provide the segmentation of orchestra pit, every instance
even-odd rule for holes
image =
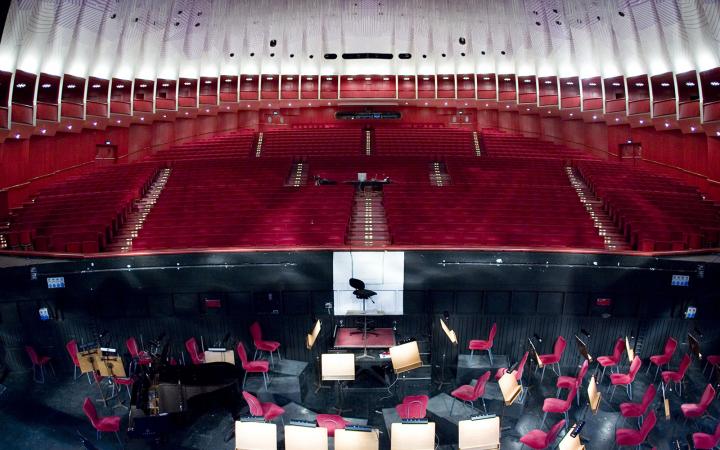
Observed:
[[[92,0],[6,0],[0,10],[0,449],[338,450],[607,450],[614,449],[711,450],[720,443],[720,1],[514,0]]]

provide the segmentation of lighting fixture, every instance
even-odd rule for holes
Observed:
[[[669,87],[670,85],[670,84],[666,82],[662,82],[660,85],[663,87]]]
[[[25,88],[26,86],[26,84],[24,83],[20,83],[16,84],[16,87],[19,88]]]
[[[206,80],[205,79],[204,84],[208,85],[206,84],[212,84],[212,80]],[[272,77],[267,78],[270,79],[272,79]]]
[[[51,84],[47,83],[43,84],[42,83],[41,87],[46,89],[51,87]]]
[[[597,86],[597,83],[593,82],[588,83],[588,86],[592,86],[593,87]]]
[[[696,85],[695,82],[689,81],[685,83],[686,85],[686,86],[690,87],[694,87]]]
[[[635,83],[635,86],[638,87],[644,87],[645,85],[645,84],[641,82],[639,82]]]
[[[189,82],[184,82],[183,85],[185,86],[189,86],[193,83]]]
[[[102,87],[101,86],[100,84],[94,84],[93,83],[92,88],[96,88],[95,89]]]

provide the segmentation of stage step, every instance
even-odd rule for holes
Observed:
[[[172,168],[164,168],[160,172],[156,179],[152,184],[143,198],[135,201],[133,210],[128,216],[126,221],[120,228],[112,243],[107,246],[106,251],[127,253],[132,250],[132,242],[138,235],[142,229],[147,217],[157,202],[172,172]]]
[[[346,231],[346,243],[353,246],[376,247],[382,247],[391,244],[391,236],[383,203],[383,192],[379,190],[375,190],[371,187],[364,187],[366,188],[356,190],[353,202],[352,215]]]
[[[606,250],[620,250],[622,251],[631,250],[630,246],[603,208],[603,202],[594,195],[578,173],[569,165],[565,169],[571,184],[588,213],[593,220],[594,224],[599,236],[603,238]]]

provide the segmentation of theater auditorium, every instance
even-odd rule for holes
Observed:
[[[5,0],[0,7],[0,449],[341,450],[608,450],[612,449],[711,450],[720,442],[720,1],[705,0]]]

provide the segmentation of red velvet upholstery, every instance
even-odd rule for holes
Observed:
[[[616,373],[610,375],[611,380],[611,384],[616,385],[627,385],[633,382],[640,368],[642,363],[639,357],[635,356],[630,366],[628,374]]]
[[[621,337],[616,340],[613,350],[613,354],[610,356],[603,356],[597,357],[597,362],[603,367],[609,367],[614,366],[619,364],[622,355],[625,349],[625,339]]]
[[[487,371],[477,379],[475,386],[469,385],[464,385],[457,388],[451,392],[452,396],[464,402],[471,402],[471,403],[484,396],[486,384],[490,377],[491,371]],[[484,399],[483,404],[484,406]]]
[[[654,411],[651,411],[645,418],[641,427],[640,430],[628,429],[616,429],[616,444],[619,446],[638,446],[645,442],[648,435],[655,425],[657,419]]]
[[[560,413],[565,414],[569,409],[577,393],[577,389],[575,387],[571,387],[569,391],[568,395],[566,399],[550,398],[546,398],[543,403],[543,406],[542,410],[546,413]]]
[[[719,422],[713,435],[699,432],[693,433],[692,437],[695,450],[708,450],[712,449],[720,444],[720,424]]]
[[[204,354],[201,353],[199,349],[196,341],[194,337],[192,337],[185,341],[185,346],[191,358],[192,363],[196,365],[205,363]]]
[[[100,432],[118,432],[119,430],[121,417],[117,416],[98,417],[96,409],[90,398],[86,397],[83,404],[83,411],[88,418],[95,429]]]
[[[137,360],[137,365],[149,365],[152,361],[151,357],[145,352],[140,352],[135,338],[131,337],[126,340],[126,346],[130,354],[133,358]]]
[[[645,414],[655,398],[658,389],[651,383],[646,390],[640,403],[625,402],[620,404],[620,412],[623,417],[628,418],[640,417]]]
[[[44,383],[45,379],[44,370],[44,366],[50,363],[51,357],[45,356],[39,356],[35,350],[32,346],[25,346],[25,349],[30,359],[32,364],[33,374],[33,381],[40,383]],[[54,369],[51,363],[50,366],[54,374]],[[38,372],[40,375],[39,379],[37,376]]]
[[[285,413],[285,410],[281,407],[273,403],[268,402],[266,403],[262,403],[253,395],[245,391],[242,394],[249,406],[251,416],[262,417],[267,421],[271,421]]]
[[[543,365],[555,364],[559,362],[566,346],[566,341],[563,336],[559,336],[556,341],[554,345],[554,350],[552,354],[547,354],[539,355],[539,358]]]
[[[589,365],[587,360],[585,360],[582,365],[576,377],[564,376],[560,376],[557,380],[556,385],[558,389],[570,389],[574,387],[577,389],[579,389],[586,374],[588,370]]]
[[[327,433],[329,437],[334,437],[335,429],[343,429],[350,423],[346,421],[339,415],[327,414],[319,414],[316,416],[316,420],[319,427],[327,429]]]
[[[262,333],[260,325],[258,322],[254,322],[250,327],[250,333],[252,337],[254,344],[257,349],[261,351],[272,352],[276,351],[280,347],[280,343],[275,341],[267,341],[262,339]]]
[[[492,348],[494,339],[497,329],[496,323],[494,323],[490,330],[489,335],[487,340],[471,340],[469,343],[469,350],[479,350],[483,351],[488,350]]]
[[[244,370],[248,372],[255,373],[269,372],[269,362],[266,360],[262,360],[248,361],[247,354],[243,342],[238,342],[236,350],[241,361],[241,364]]]
[[[529,447],[536,450],[544,449],[552,445],[556,439],[560,431],[565,425],[565,420],[563,419],[556,423],[547,433],[537,429],[532,430],[520,438],[520,442]]]
[[[654,355],[650,357],[650,362],[655,365],[659,366],[667,364],[671,361],[673,355],[677,347],[677,342],[673,337],[669,337],[665,345],[663,354],[658,355]]]
[[[716,391],[711,384],[708,384],[705,389],[699,403],[693,403],[681,404],[681,411],[686,418],[695,418],[702,417],[706,412],[709,406],[712,402],[715,396]]]
[[[527,361],[528,355],[529,357],[529,352],[525,352],[517,367],[515,376],[516,380],[520,383],[523,375],[525,365]],[[497,370],[495,377],[496,380],[498,380],[507,372],[507,368],[504,367]]]
[[[429,399],[427,395],[413,395],[413,396],[405,396],[401,404],[396,406],[396,410],[401,419],[416,418],[425,418],[427,406]]]
[[[680,363],[677,371],[665,371],[661,372],[661,376],[663,383],[668,384],[669,382],[680,383],[683,379],[688,368],[691,363],[691,358],[689,354],[685,354],[682,359]]]

